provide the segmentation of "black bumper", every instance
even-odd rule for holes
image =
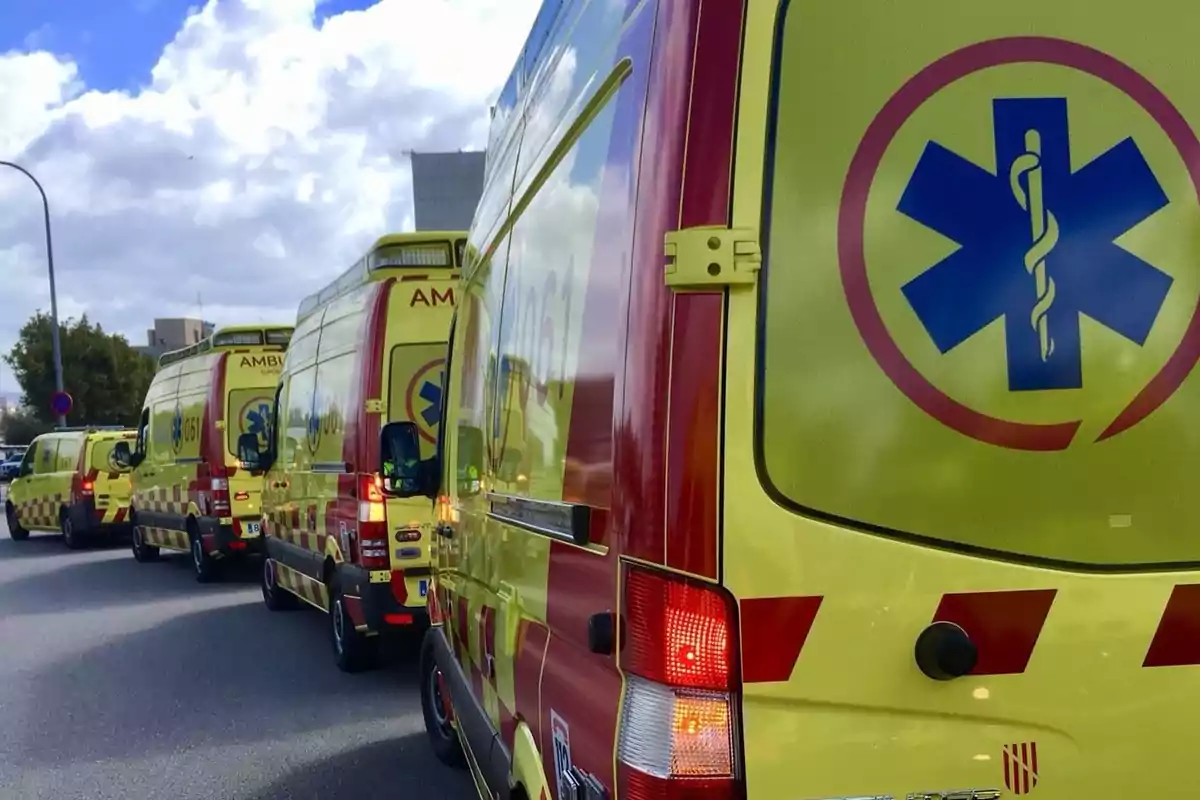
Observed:
[[[423,631],[429,627],[429,615],[426,605],[413,606],[402,604],[397,600],[389,583],[370,583],[368,571],[354,565],[341,565],[346,595],[360,597],[365,622],[371,630],[379,633],[417,631]],[[387,618],[392,615],[396,615],[392,621]]]
[[[130,520],[130,514],[127,510],[121,522],[102,524],[103,509],[97,512],[93,499],[87,499],[79,503],[68,506],[67,511],[75,530],[87,534],[95,534],[102,533],[116,535],[127,535],[132,533],[132,527]]]
[[[238,537],[232,525],[221,524],[217,518],[205,517],[198,520],[199,531],[204,541],[206,552],[223,556],[237,556],[251,554],[261,555],[265,553],[265,544],[264,539],[261,535],[253,537]],[[245,546],[235,546],[236,542]]]

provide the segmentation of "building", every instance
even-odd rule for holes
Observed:
[[[420,231],[468,230],[483,190],[484,170],[486,153],[482,151],[436,153],[410,153],[413,182],[415,228]]]
[[[157,358],[163,353],[193,344],[210,335],[215,327],[213,323],[194,318],[155,318],[153,328],[147,330],[147,344],[135,348],[140,352],[153,358]]]

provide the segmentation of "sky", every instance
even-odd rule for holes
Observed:
[[[202,316],[217,323],[291,322],[300,299],[340,273],[383,232],[413,229],[411,179],[405,152],[484,149],[490,106],[507,76],[541,2],[536,0],[110,0],[46,0],[0,4],[0,160],[17,162],[39,178],[50,200],[59,317],[88,317],[142,345],[154,317]],[[22,324],[34,311],[50,309],[40,198],[32,184],[15,170],[0,169],[0,353],[9,351]],[[0,365],[0,392],[17,390],[10,370]]]

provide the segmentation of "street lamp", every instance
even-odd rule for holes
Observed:
[[[18,170],[32,181],[39,192],[43,203],[48,271],[51,307],[51,328],[52,347],[55,375],[55,386],[58,393],[64,392],[63,373],[55,282],[49,207],[46,193],[37,179],[27,170],[16,163],[0,160],[0,165]],[[65,427],[66,423],[65,415],[58,414],[58,427]]]

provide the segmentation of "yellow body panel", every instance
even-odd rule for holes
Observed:
[[[748,1],[732,225],[761,230],[765,256],[759,288],[729,290],[724,413],[723,581],[743,603],[774,598],[821,598],[790,672],[743,687],[744,764],[750,798],[904,797],[917,791],[989,790],[1062,799],[1190,795],[1190,739],[1200,672],[1193,656],[1197,606],[1183,602],[1200,578],[1186,497],[1197,453],[1191,432],[1200,383],[1191,377],[1143,418],[1107,437],[1106,430],[1181,348],[1200,293],[1196,246],[1200,213],[1193,170],[1200,108],[1188,77],[1199,8],[1170,0],[1137,3],[1020,0],[988,7],[937,0],[899,4]],[[1039,627],[1013,607],[997,606],[964,625],[980,646],[978,670],[949,681],[930,680],[914,662],[916,639],[954,597],[1027,590],[1053,597]],[[979,415],[1029,426],[1080,422],[1076,435],[1057,442],[1000,426],[973,427],[903,382],[895,351],[938,392]],[[1028,310],[975,328],[973,294],[993,269],[1009,268]],[[1112,242],[1170,279],[1126,284],[1117,305],[1101,309],[1090,292],[1112,277]],[[974,259],[972,274],[935,309],[918,278],[961,251]],[[1091,303],[1081,316],[1047,315],[1050,349],[1033,307],[1049,297],[1046,277],[1058,280],[1055,304]],[[1032,629],[1029,659],[1008,671],[987,668],[1010,655]],[[981,245],[969,236],[1011,219],[1010,236]],[[770,632],[777,649],[793,645],[797,633],[780,619]],[[865,285],[847,276],[861,230]],[[880,328],[849,297],[865,291],[875,301]],[[1067,189],[1067,180],[1094,166],[1087,189]],[[1060,251],[1027,255],[1053,233]],[[993,212],[981,213],[983,186],[994,186]],[[1063,360],[1078,345],[1082,372]],[[1098,178],[1116,162],[1114,185]]]

